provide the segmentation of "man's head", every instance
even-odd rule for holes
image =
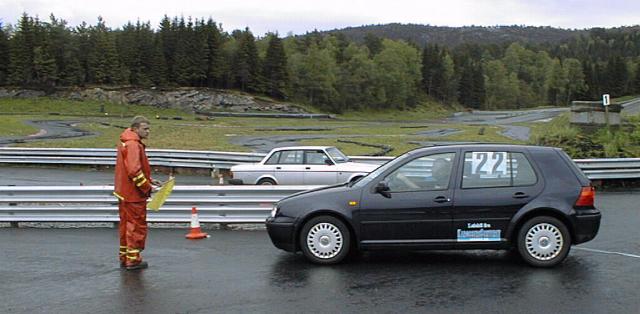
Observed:
[[[141,139],[145,139],[149,137],[150,130],[150,126],[149,128],[150,123],[148,119],[142,116],[137,116],[135,117],[134,117],[131,123],[131,129],[138,134],[138,135]]]

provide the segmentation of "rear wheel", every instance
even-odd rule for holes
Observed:
[[[341,262],[349,253],[351,242],[351,236],[349,231],[345,224],[340,220],[331,216],[318,216],[308,221],[303,227],[300,234],[300,246],[305,257],[312,262],[320,264],[335,264]]]
[[[273,179],[267,178],[263,178],[265,179],[260,179],[257,184],[258,185],[276,185],[276,183]]]
[[[521,228],[518,233],[518,250],[522,258],[529,264],[536,267],[551,267],[557,265],[565,259],[569,252],[571,244],[571,237],[567,228],[564,223],[554,217],[544,216],[539,216],[528,220]]]

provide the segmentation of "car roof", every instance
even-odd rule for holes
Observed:
[[[278,147],[271,150],[273,151],[292,150],[323,150],[334,147],[332,146],[290,146],[288,147]]]
[[[433,146],[417,148],[408,153],[418,153],[426,151],[443,149],[450,148],[473,149],[489,149],[494,150],[507,149],[511,149],[515,148],[531,150],[546,150],[557,149],[553,147],[528,145],[512,144],[486,143],[463,143],[459,144],[435,145]]]

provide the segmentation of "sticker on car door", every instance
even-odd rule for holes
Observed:
[[[473,152],[471,155],[472,166],[471,173],[479,175],[480,178],[501,178],[509,175],[507,163],[509,159],[508,158],[507,152]]]
[[[492,229],[484,230],[486,229],[473,230],[457,229],[457,241],[460,242],[483,241],[485,242],[496,241],[501,241],[501,230],[490,230]]]

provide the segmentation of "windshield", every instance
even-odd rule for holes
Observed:
[[[326,151],[336,163],[344,163],[349,161],[349,158],[342,152],[338,149],[334,147],[330,147],[332,148],[327,148]]]

